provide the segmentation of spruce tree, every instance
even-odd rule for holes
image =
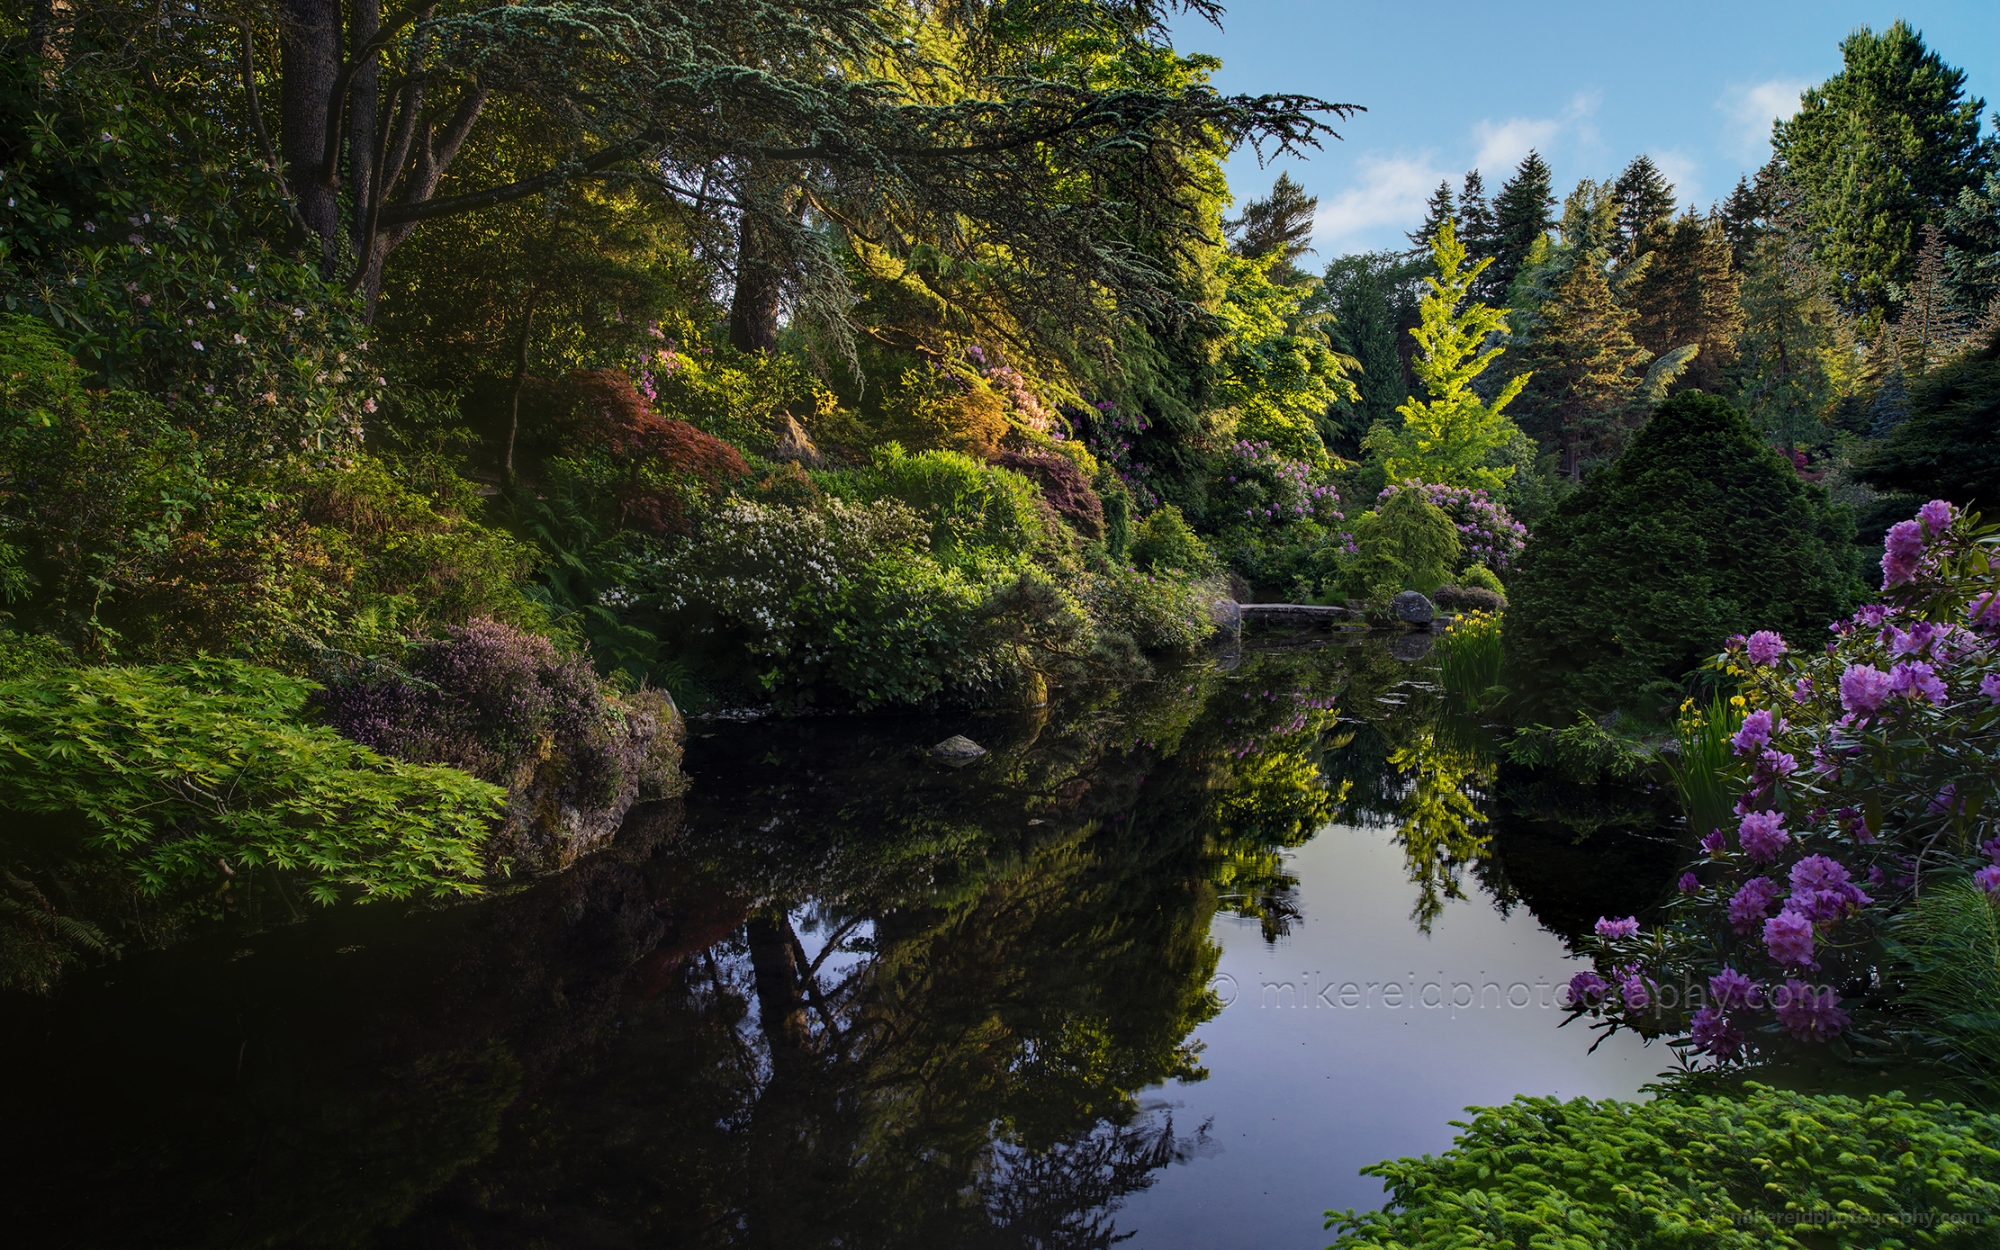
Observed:
[[[1577,482],[1586,463],[1617,454],[1630,430],[1645,419],[1640,390],[1651,353],[1634,341],[1631,332],[1632,313],[1614,299],[1600,254],[1580,255],[1554,287],[1549,300],[1542,308],[1536,334],[1516,364],[1533,375],[1522,405],[1530,420],[1529,432],[1545,445],[1560,450],[1562,470]]]
[[[1909,283],[1898,289],[1901,307],[1895,320],[1883,329],[1890,353],[1904,374],[1918,378],[1971,344],[1975,319],[1972,310],[1957,306],[1946,266],[1943,236],[1936,226],[1925,226],[1924,239]]]
[[[1494,257],[1497,227],[1493,209],[1485,191],[1482,175],[1477,168],[1466,172],[1458,200],[1457,220],[1459,241],[1466,247],[1469,260],[1474,263]],[[1473,293],[1476,298],[1489,303],[1499,303],[1504,297],[1504,288],[1494,291],[1489,269],[1475,284]]]
[[[1447,223],[1452,223],[1456,229],[1457,211],[1453,192],[1448,181],[1441,181],[1426,203],[1426,217],[1417,230],[1406,235],[1418,255],[1428,255],[1434,240],[1440,228]]]
[[[1318,202],[1285,172],[1280,174],[1269,197],[1247,201],[1241,217],[1224,225],[1234,239],[1234,251],[1244,257],[1274,256],[1271,267],[1267,272],[1271,281],[1292,286],[1306,276],[1294,263],[1299,256],[1311,251],[1310,244]]]
[[[1690,343],[1700,349],[1678,382],[1678,388],[1719,392],[1736,355],[1736,340],[1745,328],[1738,279],[1733,270],[1730,245],[1719,220],[1706,221],[1691,212],[1665,228],[1653,228],[1651,259],[1636,288],[1634,340],[1658,357]]]
[[[1980,137],[1984,100],[1964,94],[1965,72],[1946,64],[1901,19],[1879,35],[1864,26],[1842,42],[1843,71],[1804,94],[1798,114],[1775,125],[1772,143],[1776,157],[1799,190],[1816,242],[1816,257],[1829,272],[1840,275],[1842,300],[1856,310],[1887,308],[1895,303],[1894,287],[1909,280],[1921,243],[1921,227],[1939,223],[1965,187],[1977,187],[1995,158],[1995,140]]]
[[[1519,272],[1536,241],[1546,235],[1555,222],[1551,212],[1557,203],[1552,193],[1552,173],[1536,151],[1532,150],[1504,185],[1494,204],[1495,224],[1494,264],[1489,272],[1492,287],[1504,292]]]
[[[1982,186],[1965,188],[1944,218],[1945,262],[1954,298],[1961,307],[1986,310],[2000,294],[2000,172],[1987,173]]]
[[[1738,361],[1735,372],[1735,398],[1766,437],[1789,446],[1809,441],[1821,433],[1821,417],[1850,389],[1856,368],[1854,323],[1838,306],[1832,281],[1813,258],[1810,238],[1780,211],[1777,222],[1755,243],[1741,278],[1741,299],[1746,325],[1737,343]]]
[[[1401,343],[1404,321],[1417,319],[1408,289],[1418,264],[1402,253],[1380,252],[1339,257],[1327,267],[1322,286],[1324,307],[1334,315],[1329,335],[1336,350],[1354,358],[1362,368],[1355,381],[1361,397],[1357,404],[1336,404],[1330,415],[1329,448],[1346,456],[1359,456],[1362,437],[1378,422],[1395,423],[1397,409],[1410,393]]]
[[[1614,183],[1613,195],[1618,204],[1618,231],[1621,249],[1630,256],[1646,250],[1643,240],[1648,231],[1667,225],[1672,221],[1676,205],[1674,189],[1650,157],[1642,154],[1633,160]]]
[[[1739,271],[1746,267],[1756,244],[1768,228],[1765,223],[1769,207],[1763,188],[1764,178],[1760,170],[1759,182],[1754,185],[1747,176],[1739,176],[1738,183],[1716,213],[1731,248],[1732,264]]]

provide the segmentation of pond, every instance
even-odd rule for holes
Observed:
[[[1499,763],[1486,730],[1437,689],[1422,658],[1366,638],[1254,646],[1132,691],[1074,692],[1059,707],[1014,713],[695,721],[689,743],[690,796],[635,812],[614,848],[561,875],[454,908],[343,907],[265,932],[215,932],[74,976],[47,999],[4,999],[6,1158],[18,1244],[501,1246],[1321,1246],[1324,1208],[1378,1205],[1381,1186],[1356,1170],[1385,1156],[1445,1149],[1462,1107],[1528,1094],[1630,1096],[1672,1062],[1667,1051],[1561,1024],[1555,989],[1577,968],[1568,946],[1599,915],[1644,912],[1671,882],[1682,857],[1664,795],[1543,778]],[[989,751],[954,767],[923,749],[958,733]]]

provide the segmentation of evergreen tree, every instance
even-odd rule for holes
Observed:
[[[1448,220],[1432,239],[1436,275],[1426,280],[1429,291],[1420,301],[1421,323],[1412,333],[1419,349],[1412,368],[1429,393],[1429,399],[1410,398],[1398,410],[1404,419],[1399,428],[1380,425],[1371,428],[1364,446],[1382,461],[1389,482],[1413,481],[1498,490],[1512,474],[1512,466],[1497,469],[1488,464],[1489,454],[1508,443],[1516,428],[1503,411],[1529,380],[1521,375],[1504,384],[1488,403],[1471,386],[1504,349],[1485,346],[1490,336],[1506,334],[1505,312],[1467,299],[1476,279],[1493,262],[1489,259],[1466,267],[1466,251]]]
[[[1746,326],[1737,343],[1736,400],[1767,437],[1789,447],[1817,441],[1822,419],[1851,388],[1856,370],[1854,325],[1837,304],[1833,283],[1813,258],[1810,238],[1794,225],[1793,210],[1779,208],[1773,222],[1754,245],[1741,279],[1741,300]]]
[[[1536,241],[1545,237],[1555,222],[1551,214],[1556,202],[1552,195],[1552,173],[1536,151],[1532,150],[1504,185],[1494,204],[1495,227],[1494,258],[1490,279],[1493,288],[1505,291],[1520,271]]]
[[[1972,343],[1975,316],[1955,303],[1946,265],[1943,237],[1937,226],[1924,226],[1924,239],[1909,283],[1896,291],[1900,298],[1899,314],[1882,332],[1899,370],[1910,376],[1921,376]]]
[[[1859,596],[1852,518],[1831,504],[1824,488],[1800,481],[1790,462],[1768,447],[1740,412],[1721,399],[1689,392],[1668,400],[1615,464],[1595,476],[1543,518],[1510,578],[1504,677],[1524,718],[1568,724],[1579,710],[1600,713],[1624,708],[1650,718],[1669,712],[1680,696],[1679,681],[1734,634],[1769,628],[1803,640],[1818,635]]]
[[[1494,257],[1497,227],[1492,206],[1486,194],[1482,174],[1474,168],[1465,175],[1459,197],[1458,216],[1458,233],[1471,261],[1476,262]],[[1474,285],[1473,296],[1485,302],[1498,304],[1504,300],[1505,288],[1495,288],[1490,266]]]
[[[1724,234],[1730,245],[1733,266],[1740,271],[1746,267],[1756,244],[1766,230],[1765,219],[1770,209],[1762,187],[1763,175],[1761,171],[1756,185],[1746,176],[1740,176],[1737,184],[1718,211],[1711,215],[1719,218]]]
[[[1429,255],[1433,241],[1442,226],[1450,222],[1456,227],[1457,210],[1452,189],[1447,181],[1441,181],[1426,203],[1426,217],[1417,230],[1406,235],[1418,255]]]
[[[1334,316],[1330,334],[1335,350],[1356,360],[1361,368],[1355,381],[1361,397],[1357,403],[1337,403],[1330,410],[1322,434],[1330,449],[1347,456],[1359,456],[1362,438],[1376,422],[1395,423],[1397,410],[1411,392],[1401,345],[1406,327],[1417,323],[1416,301],[1411,289],[1425,263],[1412,261],[1405,253],[1378,252],[1343,256],[1330,263],[1322,281],[1320,305]]]
[[[1982,186],[1964,188],[1944,218],[1946,270],[1955,301],[1963,308],[1986,310],[2000,294],[2000,172],[1987,173]]]
[[[1641,389],[1651,353],[1634,341],[1631,332],[1632,313],[1614,299],[1600,253],[1580,255],[1558,282],[1542,309],[1536,334],[1517,364],[1534,375],[1523,408],[1530,418],[1529,432],[1546,446],[1560,450],[1562,471],[1577,482],[1586,463],[1617,454],[1629,432],[1645,418]]]
[[[1964,188],[1977,186],[1994,158],[1995,142],[1979,135],[1984,100],[1964,95],[1965,73],[1944,63],[1907,24],[1899,20],[1879,35],[1864,26],[1842,42],[1844,70],[1803,95],[1799,113],[1774,127],[1775,156],[1800,191],[1815,240],[1815,256],[1829,272],[1840,275],[1842,300],[1853,308],[1875,309],[1894,304],[1893,286],[1908,281],[1920,246],[1922,225],[1939,223]]]
[[[1653,227],[1651,260],[1636,286],[1633,338],[1657,357],[1692,343],[1699,348],[1679,382],[1680,387],[1720,392],[1726,371],[1736,360],[1736,340],[1745,328],[1738,279],[1732,268],[1731,247],[1719,220],[1703,220],[1692,211],[1665,227]]]
[[[1294,265],[1297,258],[1311,251],[1310,244],[1318,202],[1285,172],[1280,174],[1267,198],[1248,201],[1240,218],[1224,226],[1233,238],[1236,254],[1246,257],[1274,256],[1268,277],[1279,284],[1294,285],[1307,276]]]
[[[1614,183],[1613,195],[1618,205],[1618,231],[1621,249],[1628,254],[1635,254],[1646,249],[1642,241],[1648,231],[1671,224],[1676,206],[1674,189],[1650,157],[1642,154],[1633,160]]]
[[[1887,438],[1865,449],[1859,458],[1858,477],[1879,489],[1910,494],[1922,499],[1941,497],[1983,511],[1989,519],[2000,513],[2000,336],[1993,336],[1982,347],[1942,367],[1909,389],[1907,418],[1894,426]]]

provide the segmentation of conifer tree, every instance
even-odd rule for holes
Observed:
[[[1400,252],[1380,252],[1342,256],[1329,265],[1323,279],[1324,306],[1335,317],[1329,333],[1335,350],[1356,360],[1361,369],[1354,381],[1361,397],[1357,403],[1337,406],[1328,416],[1335,427],[1328,444],[1341,455],[1358,455],[1363,437],[1378,422],[1394,422],[1396,411],[1410,393],[1400,338],[1406,320],[1415,321],[1413,302],[1408,291],[1417,264]]]
[[[1425,219],[1417,230],[1406,235],[1415,251],[1420,254],[1428,253],[1440,228],[1447,223],[1457,224],[1457,211],[1454,195],[1448,181],[1441,181],[1427,201]]]
[[[1618,233],[1622,250],[1630,256],[1646,249],[1643,240],[1648,231],[1671,223],[1676,205],[1673,187],[1649,156],[1642,154],[1633,160],[1614,183],[1613,195],[1618,204]]]
[[[2000,171],[1987,173],[1982,186],[1965,188],[1946,214],[1943,224],[1946,241],[1945,262],[1954,296],[1961,307],[1987,309],[2000,294]]]
[[[1888,351],[1901,373],[1918,378],[1971,344],[1975,319],[1972,310],[1957,306],[1946,265],[1942,231],[1927,224],[1910,283],[1897,289],[1901,307],[1895,320],[1883,329]]]
[[[1476,168],[1466,173],[1458,199],[1457,223],[1459,240],[1466,248],[1470,261],[1477,262],[1494,256],[1497,226],[1492,206],[1487,197],[1481,172]],[[1504,290],[1493,291],[1490,268],[1482,274],[1474,289],[1475,297],[1491,304],[1504,298]]]
[[[1789,446],[1807,441],[1819,430],[1821,418],[1852,386],[1856,369],[1854,324],[1838,305],[1832,281],[1813,258],[1810,237],[1797,226],[1797,210],[1781,206],[1789,198],[1781,181],[1775,185],[1773,221],[1754,246],[1741,278],[1741,299],[1746,326],[1737,343],[1736,400],[1767,437]]]
[[[1281,172],[1268,197],[1247,201],[1241,217],[1224,225],[1233,238],[1236,254],[1246,257],[1275,256],[1267,275],[1274,282],[1292,286],[1306,276],[1293,262],[1312,250],[1310,246],[1318,200],[1306,192],[1287,172]]]
[[[1520,270],[1537,240],[1543,238],[1554,224],[1552,213],[1556,201],[1552,193],[1552,174],[1536,150],[1532,150],[1504,185],[1494,204],[1495,224],[1494,264],[1490,280],[1492,289],[1506,290]]]
[[[1643,422],[1646,409],[1641,390],[1652,354],[1635,342],[1631,333],[1632,313],[1616,302],[1599,252],[1578,257],[1554,288],[1542,310],[1538,331],[1518,364],[1534,376],[1525,407],[1534,415],[1530,433],[1561,452],[1561,468],[1574,481],[1580,480],[1584,464],[1617,455],[1631,431]]]
[[[1995,157],[1995,140],[1980,136],[1984,100],[1964,94],[1965,73],[1945,63],[1900,19],[1879,35],[1864,26],[1842,42],[1843,71],[1803,95],[1799,112],[1774,126],[1773,153],[1801,194],[1815,242],[1815,258],[1841,281],[1840,299],[1858,312],[1893,305],[1893,285],[1908,282],[1920,248],[1922,226],[1938,223],[1965,187],[1977,186]]]
[[[1633,336],[1638,343],[1659,357],[1687,344],[1696,344],[1698,352],[1681,378],[1677,389],[1700,389],[1714,394],[1722,389],[1726,370],[1735,362],[1737,338],[1745,328],[1738,279],[1732,267],[1730,244],[1719,220],[1705,220],[1691,212],[1665,227],[1654,227],[1650,264],[1636,285]]]
[[[1760,171],[1758,183],[1753,184],[1747,176],[1740,176],[1737,184],[1720,208],[1712,215],[1718,217],[1725,236],[1730,244],[1733,265],[1739,272],[1746,267],[1757,242],[1766,231],[1765,221],[1769,208],[1763,186],[1765,175]]]
[[[1382,460],[1388,479],[1498,490],[1513,473],[1513,465],[1495,469],[1486,463],[1491,452],[1509,442],[1518,427],[1503,412],[1529,379],[1524,375],[1513,378],[1487,403],[1471,385],[1505,349],[1485,346],[1490,335],[1506,333],[1506,312],[1469,299],[1471,289],[1490,259],[1467,266],[1467,252],[1447,219],[1431,241],[1437,275],[1426,279],[1429,292],[1420,299],[1421,323],[1411,332],[1419,351],[1411,367],[1428,392],[1428,399],[1409,398],[1398,409],[1404,423],[1395,430],[1385,424],[1373,427],[1363,445]]]

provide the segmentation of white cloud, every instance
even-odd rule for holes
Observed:
[[[1774,79],[1762,83],[1734,86],[1726,90],[1716,107],[1724,112],[1730,120],[1730,137],[1740,155],[1757,159],[1766,151],[1773,121],[1790,118],[1799,108],[1799,95],[1812,84],[1800,80]]]
[[[1701,203],[1703,189],[1699,180],[1700,160],[1678,149],[1666,149],[1649,153],[1667,180],[1674,186],[1679,209]]]
[[[1471,134],[1477,146],[1474,163],[1495,186],[1507,177],[1532,148],[1541,150],[1545,157],[1557,140],[1567,138],[1573,146],[1590,147],[1598,144],[1599,136],[1592,119],[1601,101],[1601,95],[1595,91],[1577,94],[1558,116],[1550,118],[1515,117],[1499,121],[1487,119],[1474,124]]]
[[[1323,256],[1331,256],[1363,246],[1402,246],[1401,234],[1383,229],[1390,226],[1399,232],[1413,229],[1423,221],[1425,202],[1441,181],[1452,181],[1455,190],[1459,178],[1425,158],[1369,155],[1361,157],[1358,163],[1359,183],[1322,202],[1315,219],[1314,244]]]

